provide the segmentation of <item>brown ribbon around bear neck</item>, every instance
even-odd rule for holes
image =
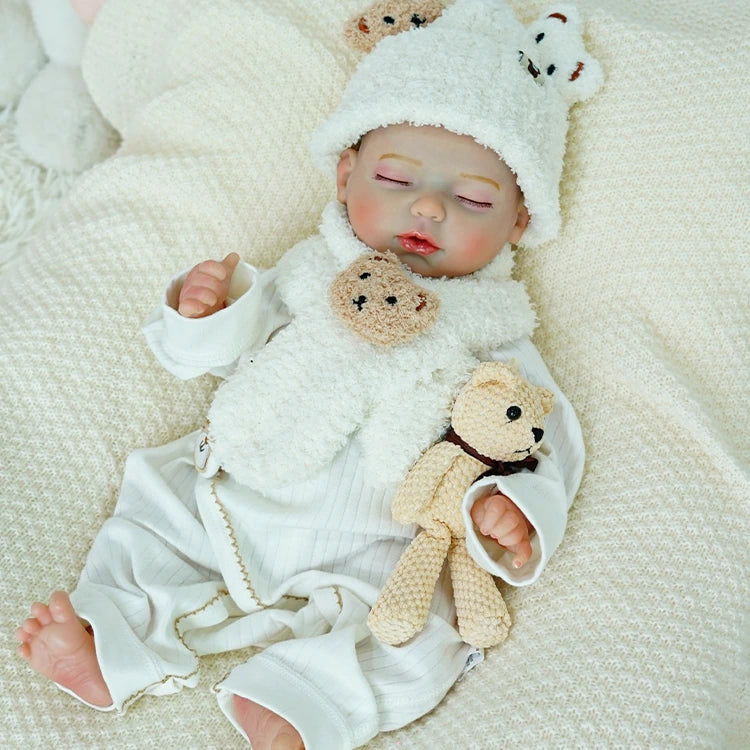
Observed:
[[[451,426],[443,439],[458,446],[465,452],[472,457],[478,460],[490,468],[477,477],[475,481],[487,476],[507,476],[521,471],[527,469],[532,472],[536,469],[538,462],[536,458],[529,456],[519,461],[512,462],[495,460],[480,453],[462,439]]]

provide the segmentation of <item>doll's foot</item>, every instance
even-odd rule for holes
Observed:
[[[237,719],[250,740],[253,750],[304,750],[304,745],[299,734],[293,726],[283,718],[266,708],[250,700],[234,695],[234,702]]]
[[[84,626],[75,613],[67,593],[58,591],[51,596],[49,605],[34,603],[31,608],[32,617],[26,620],[16,632],[16,637],[22,642],[18,649],[18,654],[27,661],[34,670],[73,692],[86,702],[99,707],[106,707],[112,704],[111,696],[104,680],[97,660],[93,636]]]

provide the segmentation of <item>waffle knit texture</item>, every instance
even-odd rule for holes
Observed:
[[[748,145],[740,130],[747,118],[750,8],[738,0],[714,5],[696,0],[579,0],[588,47],[607,73],[604,86],[587,104],[572,109],[561,195],[562,227],[559,239],[517,258],[517,275],[526,280],[541,321],[534,341],[581,417],[588,450],[587,471],[562,544],[537,584],[504,592],[513,623],[511,635],[456,687],[433,713],[406,729],[374,739],[368,748],[632,747],[745,748],[748,735],[748,618],[750,554],[747,292]],[[0,702],[3,747],[129,748],[244,747],[219,710],[210,689],[236,662],[236,654],[205,659],[199,686],[167,700],[142,700],[124,720],[90,711],[36,676],[14,655],[12,634],[33,601],[75,583],[94,535],[113,507],[126,455],[136,446],[161,444],[200,425],[214,384],[209,377],[182,383],[161,370],[138,332],[170,274],[199,260],[237,250],[247,259],[270,265],[286,247],[313,231],[333,186],[308,162],[308,134],[334,109],[355,61],[339,31],[362,4],[349,0],[108,0],[92,29],[84,68],[97,103],[124,138],[120,153],[81,176],[56,214],[0,276],[0,377],[2,560],[0,602],[4,634]],[[513,0],[519,18],[528,23],[547,8],[546,2]]]

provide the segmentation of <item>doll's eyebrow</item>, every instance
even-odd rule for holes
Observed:
[[[463,178],[476,180],[487,183],[495,187],[499,191],[501,190],[500,186],[496,181],[484,176],[466,173],[461,173],[459,177]]]
[[[386,153],[382,155],[381,154],[380,159],[397,159],[411,163],[417,166],[422,166],[422,161],[410,157],[395,153]]]

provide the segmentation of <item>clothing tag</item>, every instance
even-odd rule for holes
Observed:
[[[217,461],[213,459],[210,444],[208,432],[209,422],[207,421],[203,426],[198,436],[194,451],[194,466],[197,471],[207,477],[211,477],[215,475],[220,468]]]
[[[462,680],[466,674],[484,660],[484,650],[476,647],[475,647],[469,652],[463,669],[457,680],[458,681]]]

